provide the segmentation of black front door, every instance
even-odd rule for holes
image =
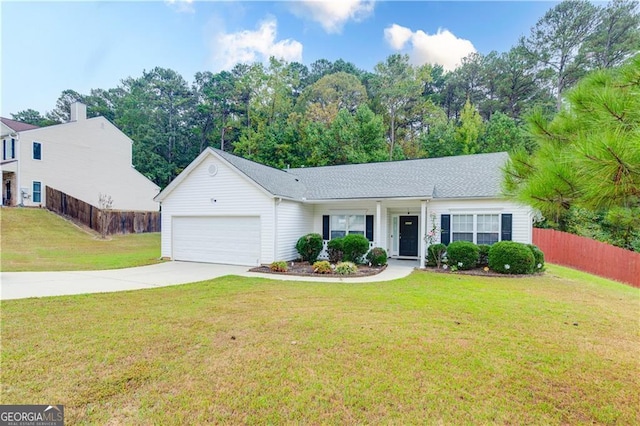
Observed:
[[[399,237],[399,256],[418,256],[418,216],[400,216]]]

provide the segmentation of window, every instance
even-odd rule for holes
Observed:
[[[15,139],[11,137],[11,140],[3,139],[3,154],[2,159],[5,160],[14,159],[15,157]]]
[[[330,228],[331,230],[330,235],[331,239],[342,237],[348,234],[356,234],[365,235],[365,215],[331,215]]]
[[[498,242],[499,238],[499,232],[500,228],[499,223],[499,219],[498,215],[483,214],[481,215],[477,215],[477,244],[487,244],[489,245]]]
[[[486,244],[490,245],[499,241],[500,225],[499,214],[466,214],[464,215],[452,215],[451,220],[451,241],[469,241],[478,244]]]
[[[33,184],[33,194],[32,198],[34,203],[40,203],[41,201],[41,182],[34,181]]]
[[[41,143],[37,142],[33,142],[33,159],[36,160],[41,160]]]
[[[473,231],[474,231],[473,227],[474,215],[453,215],[452,220],[452,226],[451,230],[452,236],[452,242],[457,241],[468,241],[473,242],[474,238]]]

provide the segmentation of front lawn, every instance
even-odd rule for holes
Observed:
[[[96,235],[85,231],[56,215],[44,209],[23,208],[4,208],[0,210],[1,220],[1,270],[6,272],[13,271],[57,271],[113,269],[146,265],[160,262],[160,233],[120,235],[112,236],[105,240]]]
[[[200,283],[131,292],[6,301],[2,303],[2,404],[64,404],[68,423],[109,424],[300,423],[360,424],[383,423],[408,424],[637,424],[640,420],[639,330],[638,313],[640,290],[553,265],[544,277],[498,278],[416,272],[402,280],[372,284],[286,282],[263,279],[227,277]]]

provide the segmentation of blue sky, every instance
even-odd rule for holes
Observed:
[[[437,62],[451,70],[469,52],[507,51],[556,2],[483,2],[377,1],[349,0],[322,2],[304,0],[272,2],[173,0],[169,1],[105,2],[40,2],[3,0],[0,4],[1,24],[1,114],[6,117],[21,110],[32,108],[44,113],[54,108],[56,99],[65,88],[87,93],[93,88],[114,88],[126,77],[140,77],[143,71],[159,66],[176,70],[190,83],[198,71],[220,71],[239,61],[264,61],[271,55],[310,64],[319,58],[334,60],[342,58],[368,70],[394,52],[408,53],[414,63]]]

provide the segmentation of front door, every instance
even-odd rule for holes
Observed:
[[[418,256],[418,216],[399,216],[400,223],[399,226],[399,256]]]

